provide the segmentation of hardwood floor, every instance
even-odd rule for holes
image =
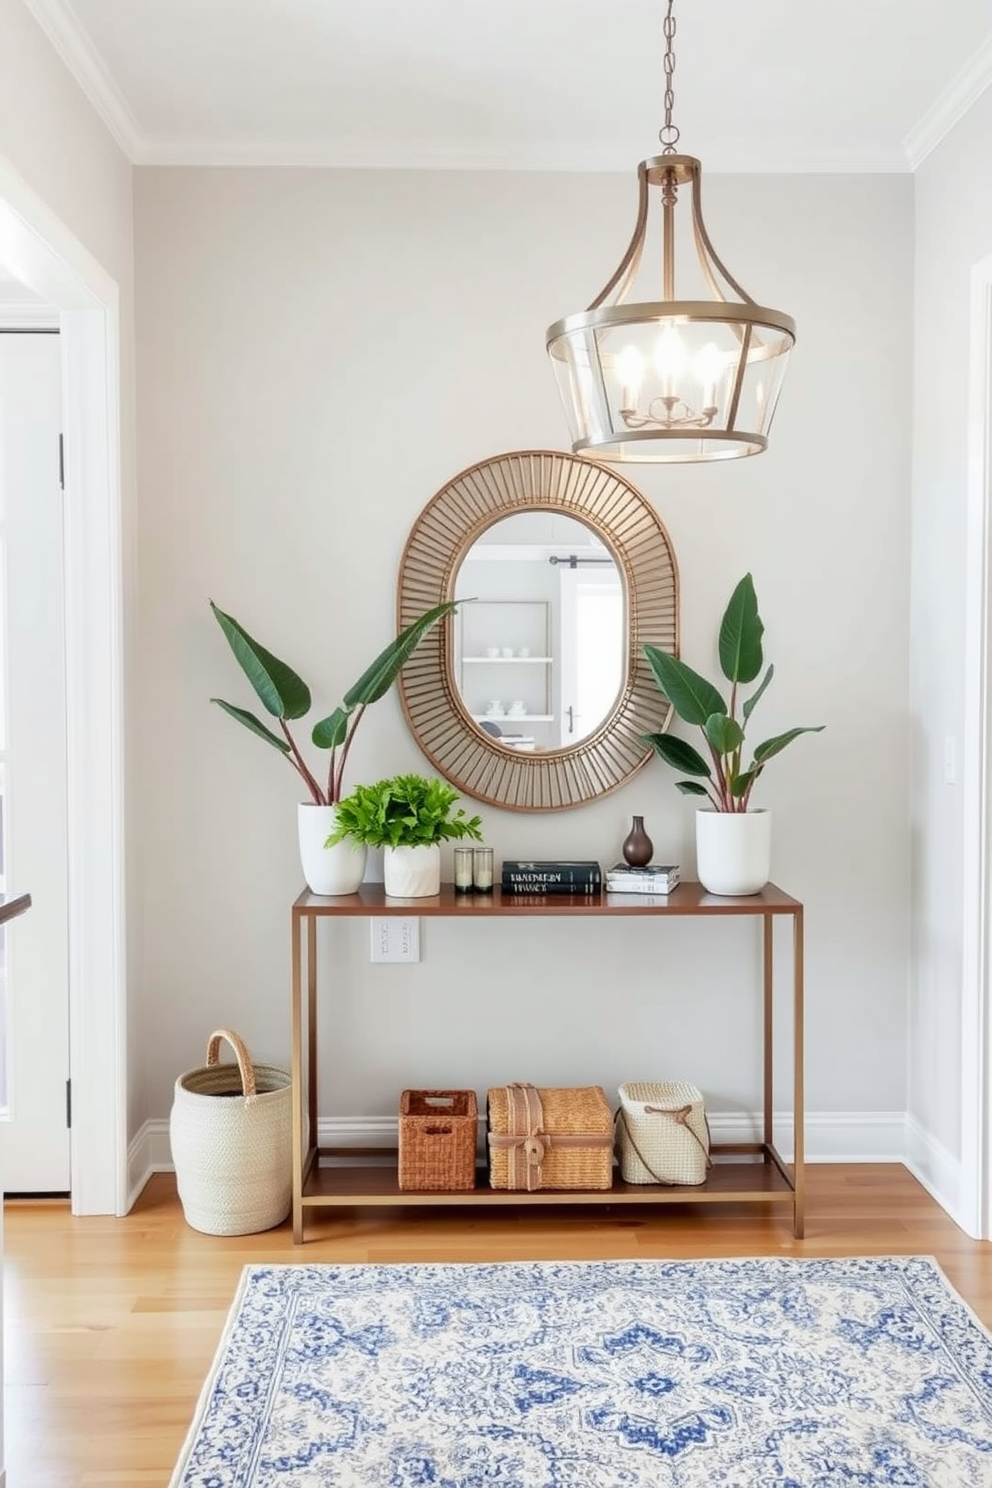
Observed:
[[[166,1488],[221,1333],[240,1270],[246,1263],[457,1261],[779,1255],[932,1254],[984,1323],[992,1329],[992,1245],[970,1241],[904,1169],[894,1164],[808,1167],[809,1219],[806,1240],[794,1241],[785,1218],[742,1207],[669,1206],[651,1210],[364,1210],[308,1222],[308,1244],[294,1248],[288,1226],[260,1235],[223,1239],[201,1235],[186,1227],[171,1175],[155,1176],[127,1218],[72,1219],[62,1203],[19,1201],[6,1204],[4,1278],[7,1488]]]

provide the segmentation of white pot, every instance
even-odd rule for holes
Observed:
[[[385,894],[390,897],[408,898],[434,896],[440,892],[441,857],[439,844],[408,847],[385,847],[383,861]]]
[[[301,862],[306,883],[313,893],[324,896],[337,896],[355,893],[362,881],[366,867],[367,848],[346,839],[329,849],[323,845],[337,827],[337,807],[305,803],[298,803],[298,831]]]
[[[733,813],[699,810],[696,814],[697,877],[709,893],[725,896],[741,896],[758,893],[770,879],[771,833],[771,815],[767,810]]]

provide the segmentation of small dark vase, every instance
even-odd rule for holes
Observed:
[[[643,867],[650,863],[653,851],[653,843],[644,828],[642,816],[633,816],[631,829],[622,845],[622,853],[626,863],[632,867]]]

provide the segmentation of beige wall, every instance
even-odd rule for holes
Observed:
[[[543,344],[547,324],[588,301],[619,257],[633,220],[635,177],[143,170],[136,175],[140,487],[142,785],[139,812],[143,906],[142,1030],[151,1117],[167,1115],[175,1073],[199,1061],[208,1031],[229,1022],[264,1056],[288,1057],[288,908],[301,883],[295,844],[295,778],[275,755],[207,703],[212,694],[251,701],[206,604],[212,596],[313,682],[317,708],[330,707],[392,632],[397,564],[409,527],[428,498],[465,464],[516,447],[562,446],[565,430]],[[684,655],[700,667],[713,665],[717,621],[735,580],[753,569],[778,677],[762,708],[768,734],[800,721],[828,725],[770,769],[762,800],[775,814],[774,877],[808,903],[809,1107],[826,1112],[904,1109],[907,960],[907,614],[912,185],[910,178],[711,179],[708,220],[717,247],[753,293],[796,314],[800,337],[769,454],[734,466],[637,470],[636,479],[669,525],[682,571]],[[322,1058],[337,1081],[322,1114],[388,1114],[402,1085],[485,1084],[514,1076],[563,1083],[674,1075],[698,1081],[716,1110],[757,1104],[757,932],[751,925],[542,923],[506,927],[428,922],[419,967],[370,967],[365,926],[340,926],[327,936],[338,1001]],[[588,855],[614,861],[633,812],[643,814],[660,856],[690,860],[692,812],[657,762],[620,792],[584,810],[542,817],[482,811],[498,856]],[[365,719],[350,770],[352,781],[425,765],[390,696]]]
[[[953,1203],[970,1178],[955,1171],[962,1152],[961,1130],[963,929],[962,922],[963,820],[961,787],[949,788],[943,781],[944,739],[957,739],[959,766],[964,752],[965,624],[971,270],[992,251],[992,184],[988,171],[988,151],[992,130],[992,92],[987,92],[920,168],[916,180],[916,359],[911,648],[913,904],[914,937],[910,1032],[909,1110],[929,1151],[921,1152],[941,1193]]]

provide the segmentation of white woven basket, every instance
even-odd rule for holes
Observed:
[[[216,1030],[209,1038],[205,1065],[181,1075],[176,1081],[170,1121],[170,1138],[179,1194],[187,1223],[196,1230],[213,1235],[237,1235],[261,1232],[281,1223],[289,1213],[292,1198],[291,1107],[291,1074],[277,1067],[253,1063],[241,1037],[228,1030]],[[237,1064],[218,1064],[220,1040],[225,1039],[235,1051]]]
[[[702,1094],[695,1086],[682,1082],[628,1082],[619,1087],[620,1107],[617,1114],[618,1153],[623,1181],[636,1184],[698,1185],[704,1182],[710,1165],[709,1150],[710,1144]]]

